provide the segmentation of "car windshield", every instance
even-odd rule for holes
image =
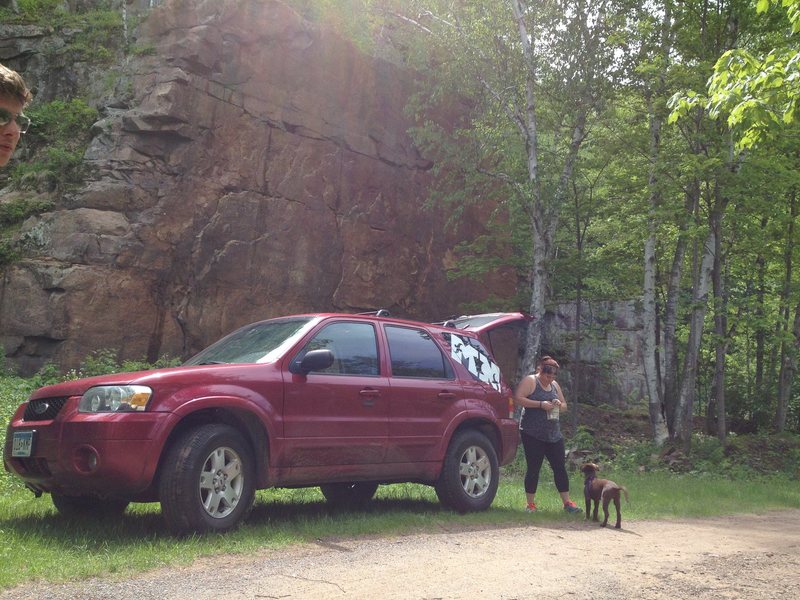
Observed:
[[[317,322],[318,318],[308,317],[277,319],[250,324],[235,331],[207,348],[184,363],[186,366],[197,365],[238,363],[261,363],[274,361],[289,347]]]

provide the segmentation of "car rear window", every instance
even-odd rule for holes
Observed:
[[[457,362],[461,363],[474,378],[490,385],[498,391],[502,390],[501,381],[501,372],[498,365],[480,341],[469,336],[447,333],[442,335],[451,352],[451,357]]]

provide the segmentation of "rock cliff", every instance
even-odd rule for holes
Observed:
[[[642,332],[641,303],[637,301],[584,303],[581,320],[580,362],[576,364],[574,358],[576,350],[576,307],[574,303],[554,305],[545,317],[545,352],[561,357],[566,368],[558,379],[573,395],[577,395],[581,403],[596,405],[605,403],[612,406],[625,407],[635,405],[647,397],[643,367],[641,363],[642,349]]]
[[[480,286],[448,282],[445,272],[451,249],[460,238],[482,232],[480,215],[468,218],[457,232],[447,229],[444,211],[426,209],[431,165],[411,143],[404,108],[413,83],[411,76],[394,65],[362,55],[351,43],[307,21],[278,0],[174,0],[152,10],[140,28],[140,43],[152,45],[156,52],[131,61],[133,95],[127,106],[107,104],[85,157],[93,172],[79,191],[58,198],[54,210],[25,222],[20,233],[29,250],[23,259],[6,268],[0,286],[0,329],[7,362],[30,374],[47,361],[74,368],[91,349],[116,349],[123,358],[189,355],[241,324],[282,314],[319,310],[362,311],[383,307],[398,315],[434,320],[456,313],[464,300],[478,300],[489,292],[512,294],[513,278],[500,275]],[[47,37],[28,28],[16,39],[2,42],[4,59],[23,66],[41,61],[38,49]],[[51,97],[63,86],[38,82],[39,91]]]

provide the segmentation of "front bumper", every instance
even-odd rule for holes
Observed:
[[[87,414],[77,412],[79,397],[71,397],[53,420],[35,421],[23,419],[24,404],[17,412],[8,427],[4,448],[4,464],[6,469],[19,477],[33,490],[71,495],[88,495],[133,499],[149,488],[155,476],[164,439],[173,422],[173,414],[156,412]],[[13,434],[19,431],[32,431],[34,437],[30,457],[12,457]]]

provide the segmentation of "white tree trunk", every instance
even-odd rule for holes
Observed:
[[[662,446],[669,436],[662,407],[663,401],[657,359],[657,316],[655,294],[655,231],[651,231],[645,245],[645,264],[643,306],[643,328],[642,341],[643,365],[648,395],[648,404],[654,444]]]
[[[642,361],[648,395],[648,406],[654,444],[661,446],[669,437],[664,408],[664,393],[659,361],[658,334],[658,317],[656,298],[656,272],[657,268],[656,255],[657,227],[656,214],[661,201],[661,195],[658,185],[657,167],[660,161],[661,139],[661,132],[664,121],[663,111],[657,110],[654,95],[660,97],[664,94],[666,72],[669,62],[671,44],[671,1],[665,0],[661,27],[661,69],[658,80],[654,84],[654,91],[647,96],[650,119],[650,169],[648,182],[650,215],[648,237],[645,243],[644,256]]]
[[[535,368],[538,354],[540,349],[544,323],[543,319],[545,311],[545,292],[548,280],[546,263],[549,250],[546,233],[540,226],[542,215],[537,218],[532,219],[533,229],[532,252],[532,290],[529,311],[533,318],[529,325],[527,334],[525,351],[521,367],[521,375],[531,374]]]
[[[687,342],[684,366],[684,375],[676,408],[674,421],[675,437],[683,442],[684,447],[688,448],[691,443],[693,409],[696,391],[697,368],[705,318],[708,308],[709,291],[714,259],[715,236],[712,230],[705,243],[703,255],[692,296],[692,303],[693,307],[691,315],[689,337]]]

